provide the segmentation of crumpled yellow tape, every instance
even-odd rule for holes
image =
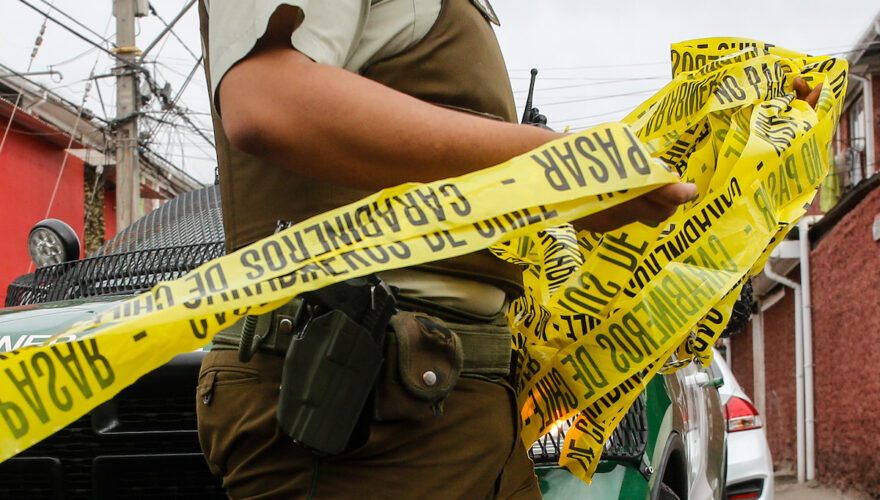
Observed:
[[[572,432],[561,463],[586,480],[601,450],[599,435],[605,437],[639,391],[627,389],[614,405],[606,405],[610,391],[629,386],[639,389],[684,342],[695,356],[705,356],[705,343],[715,336],[719,302],[763,258],[800,214],[789,205],[807,203],[827,164],[813,152],[827,148],[843,97],[843,85],[834,86],[846,62],[755,48],[723,60],[716,57],[735,51],[712,48],[710,40],[673,47],[681,53],[705,58],[719,67],[705,73],[685,72],[621,123],[604,124],[553,142],[496,166],[452,179],[393,187],[303,222],[109,308],[93,320],[70,328],[44,344],[0,354],[0,461],[15,454],[60,429],[177,354],[200,348],[217,332],[245,315],[269,311],[301,293],[357,276],[460,255],[491,247],[496,254],[527,264],[524,279],[529,293],[511,309],[521,364],[518,387],[524,422],[523,439],[529,444],[555,420],[579,413],[590,433]],[[606,235],[575,234],[565,223],[624,202],[677,179],[668,164],[701,186],[699,199],[680,210],[668,224],[654,228],[635,224]],[[792,75],[826,83],[816,113],[790,97]],[[795,134],[778,155],[769,145],[788,134],[784,119],[793,121]],[[631,341],[645,349],[637,361],[622,346]],[[708,218],[709,223],[690,244],[691,232]],[[566,387],[562,398],[546,389]],[[763,72],[764,62],[774,71],[783,66],[783,73]],[[755,72],[759,77],[754,87],[745,87]],[[687,288],[690,303],[675,292]]]
[[[698,196],[658,228],[635,224],[601,235],[554,229],[553,237],[539,231],[526,256],[511,250],[525,246],[514,242],[507,246],[509,259],[527,264],[526,295],[511,309],[510,320],[515,329],[519,366],[517,384],[525,443],[531,443],[561,420],[577,416],[565,439],[560,464],[588,482],[598,463],[604,444],[644,386],[674,353],[677,357],[665,366],[669,372],[694,359],[706,366],[711,360],[711,347],[726,324],[744,280],[761,270],[767,257],[809,205],[828,168],[826,158],[845,92],[847,62],[827,57],[810,57],[753,40],[703,39],[672,46],[673,81],[623,120],[653,153],[698,187]],[[793,77],[802,76],[811,87],[824,84],[816,110],[793,98]]]

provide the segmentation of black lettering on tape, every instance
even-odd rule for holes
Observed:
[[[372,238],[382,236],[384,233],[377,220],[372,217],[372,209],[370,205],[366,204],[356,208],[354,214],[354,219],[358,226],[364,236]]]
[[[612,361],[612,365],[621,373],[626,373],[629,368],[629,361],[621,355],[618,355],[617,349],[617,345],[611,340],[609,336],[603,333],[599,333],[595,338],[598,345],[604,349],[609,351],[609,357]]]
[[[445,213],[435,192],[428,186],[416,190],[416,194],[419,198],[422,204],[430,210],[434,215],[436,221],[445,221],[446,217]]]
[[[648,159],[644,153],[641,144],[636,137],[628,128],[624,128],[624,132],[631,143],[627,149],[627,155],[629,162],[629,164],[637,174],[644,175],[650,174],[650,165]]]
[[[419,226],[428,224],[428,219],[425,213],[419,205],[411,192],[408,192],[403,195],[406,199],[406,200],[399,196],[394,197],[394,200],[403,206],[404,214],[412,226]]]
[[[762,215],[764,224],[768,231],[772,230],[776,227],[775,210],[776,207],[772,205],[765,187],[761,184],[753,195],[754,202],[759,211]]]
[[[588,160],[587,167],[589,171],[595,180],[600,183],[604,183],[608,181],[609,177],[609,173],[606,165],[597,157],[590,153],[596,152],[597,148],[589,138],[584,136],[577,136],[574,141],[574,145],[580,155]]]
[[[460,216],[466,216],[470,214],[471,210],[470,204],[460,191],[456,185],[449,183],[443,184],[438,187],[439,192],[446,197],[454,196],[457,201],[452,202],[450,205],[455,213]]]
[[[293,263],[300,263],[312,257],[304,242],[302,233],[297,231],[290,234],[286,232],[280,234],[279,237],[280,241],[285,245],[288,252],[286,257]]]
[[[160,311],[166,308],[174,306],[175,302],[172,289],[167,285],[161,283],[156,285],[151,292],[155,304],[156,310]]]
[[[373,204],[373,209],[377,216],[381,217],[390,230],[395,233],[401,231],[397,215],[392,205],[392,200],[387,198]],[[384,203],[384,210],[379,202]]]
[[[648,247],[648,243],[643,241],[639,247],[628,242],[627,239],[630,235],[625,232],[621,232],[619,236],[612,233],[607,234],[600,249],[599,258],[629,271],[633,271],[644,253]],[[611,254],[617,254],[618,257]]]
[[[51,346],[51,351],[55,357],[64,369],[70,379],[85,399],[91,398],[93,394],[86,378],[84,370],[74,349],[74,343],[59,344]],[[67,353],[62,353],[62,349],[66,349]]]
[[[270,240],[265,242],[261,246],[263,259],[268,269],[274,272],[279,271],[287,267],[288,263],[283,253],[281,246],[279,242]]]
[[[389,262],[390,258],[388,251],[384,247],[380,246],[370,248],[370,247],[363,249],[364,254],[368,257],[375,263],[379,264],[383,264]]]
[[[582,344],[575,348],[574,352],[569,354],[560,360],[562,365],[568,365],[574,372],[571,378],[578,383],[581,388],[585,389],[585,393],[581,396],[584,400],[589,399],[597,393],[597,389],[602,389],[608,385],[608,381],[605,375],[598,367],[595,361],[587,349]]]
[[[598,278],[587,270],[579,275],[579,286],[572,286],[566,287],[563,291],[563,300],[559,300],[559,306],[573,312],[588,312],[599,313],[621,289],[620,285],[607,280],[604,284]]]
[[[738,270],[734,261],[718,236],[713,234],[708,236],[708,246],[716,255],[720,253],[723,258],[721,261],[721,269],[731,273],[734,273]]]
[[[30,369],[24,360],[19,362],[17,374],[11,367],[4,368],[4,373],[35,417],[44,424],[49,421],[48,411],[42,395],[47,392],[51,403],[60,410],[67,411],[72,407],[72,395],[66,386],[57,387],[57,371],[53,359],[45,352],[36,352],[30,361]],[[61,354],[61,346],[51,345],[51,351],[67,372],[84,397],[88,399],[92,396],[92,391],[87,381],[81,362],[88,366],[96,382],[102,389],[106,389],[116,379],[108,359],[99,353],[96,339],[61,344],[69,350],[67,355]],[[15,438],[23,437],[29,429],[29,422],[25,410],[14,402],[0,402],[0,413]],[[78,345],[79,353],[74,350]]]
[[[334,217],[333,224],[328,220],[323,221],[322,225],[325,235],[329,240],[332,247],[337,250],[345,246],[349,246],[356,242],[361,241],[361,237],[357,230],[350,225],[350,217],[347,225],[345,219],[338,215]]]
[[[19,367],[20,375],[17,376],[9,367],[5,368],[4,372],[9,380],[30,409],[40,422],[45,423],[49,421],[48,413],[36,385],[28,368],[24,361],[19,361]]]
[[[246,278],[250,280],[258,280],[266,271],[257,263],[260,259],[259,252],[252,248],[250,248],[243,251],[240,256],[240,261],[241,265],[251,270],[246,274]]]
[[[421,236],[432,252],[438,252],[443,250],[448,242],[451,248],[464,246],[468,243],[463,240],[456,240],[450,232],[446,230],[439,231],[423,235]]]
[[[319,223],[315,223],[303,229],[303,233],[313,233],[318,243],[320,243],[322,250],[320,253],[315,254],[315,258],[330,252],[331,248],[327,240]]]
[[[698,309],[698,305],[693,302],[686,290],[682,288],[681,284],[671,277],[673,275],[667,275],[661,280],[660,284],[669,300],[674,302],[674,308],[678,311],[680,311],[687,315],[694,315]]]
[[[192,285],[187,291],[187,295],[192,296],[190,300],[183,302],[184,306],[190,309],[196,309],[200,307],[202,299],[208,295],[205,287],[202,273],[193,272],[186,275],[182,278],[184,283],[188,283]]]
[[[550,186],[557,191],[567,191],[571,188],[559,167],[555,162],[555,160],[545,148],[542,152],[547,161],[546,163],[536,154],[529,155],[533,161],[544,170],[544,176]]]
[[[193,336],[199,339],[204,339],[207,335],[208,328],[208,324],[207,319],[203,318],[193,319],[192,318],[188,320]]]
[[[358,250],[350,250],[339,255],[345,263],[352,271],[356,271],[362,267],[367,267],[370,265],[365,258],[361,256]]]
[[[26,435],[29,429],[29,423],[24,412],[18,405],[13,402],[0,400],[0,414],[15,439],[18,439]]]
[[[593,132],[593,137],[596,142],[603,151],[613,167],[617,171],[619,179],[626,179],[627,177],[625,166],[620,154],[617,143],[610,128],[603,129],[605,130]],[[604,133],[606,137],[600,136],[600,131]]]
[[[70,392],[66,386],[57,387],[57,378],[54,363],[48,354],[44,352],[37,352],[32,356],[31,363],[38,378],[39,377],[47,376],[46,386],[50,399],[55,407],[63,411],[69,411],[73,405],[73,399]]]
[[[594,450],[590,448],[584,448],[576,446],[576,441],[573,439],[569,441],[569,445],[564,458],[575,461],[582,469],[585,473],[589,471],[592,464],[596,459]]]
[[[99,386],[104,390],[111,385],[115,379],[115,374],[111,365],[108,359],[98,351],[98,345],[95,339],[82,340],[77,342],[84,357],[84,360],[91,370]]]

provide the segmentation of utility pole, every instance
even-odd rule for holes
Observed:
[[[135,17],[146,15],[145,0],[113,0],[113,14],[116,18],[116,53],[132,65],[126,65],[120,62],[115,69],[117,79],[116,170],[117,233],[132,224],[139,217],[140,195],[140,178],[138,152],[138,133],[137,112],[139,108],[138,98],[137,73],[133,66],[137,63],[139,51],[136,47],[135,36]]]

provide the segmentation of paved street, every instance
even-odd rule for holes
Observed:
[[[806,483],[798,484],[796,476],[778,475],[775,478],[776,487],[775,490],[775,496],[776,500],[870,500],[871,496],[849,492],[845,492],[835,489],[826,487],[813,483]]]

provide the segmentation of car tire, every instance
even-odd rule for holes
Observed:
[[[59,241],[60,249],[63,254],[62,262],[77,260],[80,255],[80,241],[78,236],[71,226],[61,220],[49,218],[41,221],[34,225],[29,233],[28,240],[30,243],[30,239],[34,233],[41,229],[50,231],[56,235]]]
[[[664,483],[660,483],[660,490],[658,500],[681,500],[680,498],[671,487]]]

